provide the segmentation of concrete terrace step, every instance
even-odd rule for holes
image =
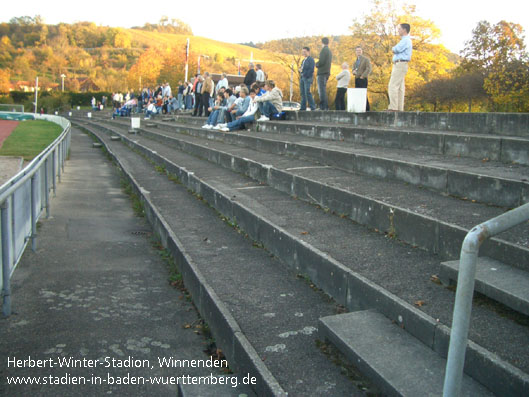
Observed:
[[[320,123],[292,121],[272,121],[259,123],[259,131],[281,134],[293,134],[322,139],[358,143],[367,145],[410,150],[433,154],[438,154],[448,156],[464,157],[529,165],[529,138],[511,137],[496,135],[487,135],[476,133],[464,133],[448,131],[419,131],[402,128],[339,125],[330,123]]]
[[[506,265],[498,261],[485,257],[480,257],[477,264],[476,273],[475,290],[490,298],[502,303],[507,306],[526,315],[529,315],[529,274],[525,271]],[[441,263],[440,279],[446,284],[456,284],[459,270],[459,260]]]
[[[352,361],[358,363],[359,369],[381,387],[385,395],[394,396],[442,396],[446,360],[440,357],[433,351],[379,313],[371,310],[337,315],[320,319],[319,333],[324,340],[328,340],[338,347]],[[468,376],[463,376],[461,396],[473,397],[478,396],[493,396],[491,392]]]
[[[327,111],[303,112],[287,111],[287,120],[319,122],[329,122],[343,124],[381,126],[427,130],[469,132],[474,133],[478,131],[482,133],[506,136],[512,136],[529,137],[529,113],[438,113],[416,112],[377,112],[355,113],[340,111]]]
[[[443,196],[424,190],[394,182],[378,180],[327,167],[322,167],[309,162],[290,159],[286,157],[239,148],[220,142],[206,141],[180,134],[143,130],[143,134],[148,138],[156,139],[170,146],[210,160],[230,169],[240,172],[282,191],[348,216],[353,220],[391,234],[411,244],[439,254],[446,259],[458,259],[461,244],[465,235],[473,226],[503,213],[502,209]],[[529,225],[519,226],[485,243],[482,249],[483,254],[513,265],[529,270]],[[247,138],[236,134],[222,134],[227,141]],[[117,129],[121,124],[114,123]]]
[[[218,347],[226,354],[231,365],[239,372],[256,376],[254,366],[263,367],[269,375],[260,377],[255,391],[259,395],[308,395],[320,396],[335,395],[362,395],[345,375],[316,346],[318,318],[337,313],[336,304],[315,291],[303,280],[287,269],[281,261],[255,246],[252,241],[221,220],[216,212],[187,192],[187,187],[170,181],[167,176],[156,171],[151,163],[119,142],[112,141],[105,134],[94,130],[131,180],[145,205],[146,216],[179,263],[186,287],[190,292],[198,309],[211,328]],[[225,311],[215,310],[218,305],[225,307]],[[270,381],[278,386],[271,388]]]
[[[449,329],[440,324],[449,324],[451,320],[451,303],[454,293],[429,282],[430,275],[438,273],[438,261],[422,251],[412,249],[397,242],[372,233],[343,219],[329,215],[299,201],[286,198],[283,194],[233,173],[183,153],[172,150],[167,144],[149,140],[140,135],[135,141],[123,137],[126,143],[179,177],[186,186],[200,194],[221,213],[237,221],[251,237],[262,242],[273,253],[299,272],[307,274],[320,287],[351,310],[362,308],[375,308],[403,326],[424,343],[442,355],[446,355]],[[527,330],[503,318],[497,317],[485,308],[476,306],[471,333],[472,338],[506,359],[520,365],[520,347],[528,337]],[[503,394],[515,395],[529,385],[529,376],[471,342],[467,352],[467,370],[475,376],[502,380],[501,389]],[[428,304],[422,305],[420,310],[412,305],[419,297],[427,300]],[[382,289],[368,280],[366,276],[383,286]],[[498,338],[513,344],[497,343]],[[398,293],[406,302],[388,291]],[[388,264],[398,264],[398,271]],[[172,161],[186,165],[176,166]]]
[[[215,130],[205,130],[184,125],[159,125],[167,131],[182,132],[211,139],[216,136],[227,142],[277,154],[286,154],[303,158],[309,158],[323,164],[384,179],[393,179],[438,191],[442,193],[500,206],[515,207],[529,201],[529,168],[524,165],[507,165],[503,163],[491,161],[483,162],[477,159],[452,157],[433,154],[428,154],[402,149],[375,147],[363,144],[342,142],[331,142],[313,138],[266,133],[238,133],[223,134]]]

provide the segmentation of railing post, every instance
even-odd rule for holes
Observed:
[[[45,200],[46,218],[49,218],[50,214],[49,195],[49,180],[48,176],[49,168],[49,159],[48,157],[45,161],[44,168],[44,184],[45,196],[44,198]]]
[[[477,260],[480,243],[484,240],[480,238],[485,231],[481,225],[471,230],[467,235],[462,245],[456,294],[450,338],[450,342],[447,362],[444,382],[443,393],[443,397],[454,397],[459,396],[461,387],[468,336],[472,306]]]
[[[7,317],[11,315],[11,301],[10,278],[10,257],[9,253],[10,251],[9,247],[10,243],[10,225],[8,220],[9,210],[9,199],[7,199],[0,205],[0,213],[1,221],[0,225],[1,229],[2,262],[3,289],[2,291],[3,297],[2,314]]]
[[[36,251],[37,225],[37,213],[36,206],[37,198],[36,177],[35,173],[31,178],[31,231],[32,249],[34,253]]]
[[[460,393],[467,345],[474,289],[476,269],[480,245],[487,239],[529,220],[529,202],[521,206],[487,221],[473,228],[466,236],[462,245],[456,293],[450,338],[450,342],[446,367],[443,391],[443,397],[458,397]]]
[[[59,184],[61,181],[61,144],[63,143],[59,143],[58,147],[57,148],[58,162],[57,163],[58,178]]]
[[[54,197],[56,196],[56,178],[57,168],[56,163],[57,161],[56,150],[53,150],[52,155],[52,185]]]

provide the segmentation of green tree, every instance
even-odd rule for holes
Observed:
[[[490,95],[495,106],[493,110],[514,111],[529,111],[529,57],[524,43],[523,28],[519,25],[511,22],[501,21],[492,26],[488,21],[480,21],[472,33],[472,38],[465,43],[465,47],[461,53],[463,60],[460,66],[462,72],[480,73],[483,77],[485,90]]]
[[[382,102],[380,107],[384,107],[387,103],[387,88],[392,68],[392,49],[400,40],[397,29],[400,23],[409,23],[411,27],[411,33],[413,48],[412,60],[406,79],[406,89],[412,89],[431,80],[447,76],[449,71],[455,67],[454,63],[449,58],[450,52],[443,46],[434,43],[440,36],[440,31],[432,21],[424,19],[416,15],[416,6],[405,4],[397,8],[391,0],[372,0],[372,7],[369,14],[353,20],[350,30],[352,35],[340,41],[337,52],[340,62],[345,61],[352,63],[355,59],[355,48],[358,44],[363,47],[364,54],[371,59],[373,71],[369,79],[369,91],[374,97],[374,102]]]

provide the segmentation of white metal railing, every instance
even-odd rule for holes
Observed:
[[[456,294],[448,355],[445,374],[443,397],[456,397],[460,395],[468,337],[474,289],[476,269],[480,245],[487,239],[529,220],[529,202],[519,207],[487,221],[473,228],[466,236],[462,245]]]
[[[34,159],[23,169],[0,187],[0,244],[2,270],[0,277],[0,284],[2,288],[3,302],[2,311],[4,316],[11,316],[11,298],[10,281],[13,273],[30,239],[32,244],[32,249],[36,251],[37,223],[44,210],[49,217],[49,209],[50,191],[56,192],[57,177],[60,180],[70,145],[71,136],[70,132],[71,128],[70,122],[66,119],[58,116],[42,115],[34,115],[34,119],[44,119],[60,125],[64,129],[59,137]]]

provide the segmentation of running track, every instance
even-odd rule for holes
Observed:
[[[19,121],[5,120],[0,120],[0,148],[1,148],[4,141],[11,133],[17,126],[19,123]]]

